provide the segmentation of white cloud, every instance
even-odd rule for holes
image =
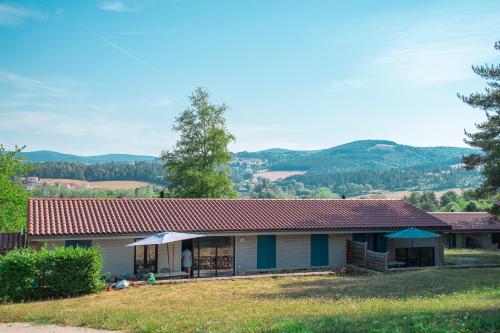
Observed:
[[[28,144],[30,149],[45,149],[68,150],[67,146],[75,153],[132,152],[158,154],[162,148],[167,146],[171,140],[169,133],[153,128],[150,124],[129,120],[120,119],[115,117],[107,117],[97,114],[86,117],[82,117],[74,115],[64,115],[51,112],[36,112],[27,111],[23,112],[6,112],[1,115],[10,122],[0,122],[0,132],[8,138],[10,133],[16,138],[21,138],[28,141],[22,144]],[[19,135],[22,131],[26,135]]]
[[[472,64],[480,64],[492,59],[496,54],[493,49],[493,44],[498,37],[490,27],[495,26],[499,13],[493,13],[480,11],[476,13],[469,13],[467,17],[454,17],[453,13],[438,13],[432,17],[427,17],[418,24],[408,27],[400,27],[394,31],[386,31],[387,44],[383,51],[375,56],[370,64],[379,74],[386,75],[388,80],[402,80],[406,82],[420,85],[453,83],[476,77],[470,68]],[[476,20],[478,16],[482,16],[482,20]]]
[[[4,83],[28,90],[33,91],[37,91],[52,95],[61,95],[63,92],[63,90],[57,87],[55,87],[45,82],[30,77],[24,76],[8,71],[0,70],[0,83]]]
[[[45,15],[40,12],[16,5],[8,4],[4,3],[0,3],[0,25],[8,26],[12,26],[21,25],[25,20],[30,19],[45,19],[47,15]]]
[[[360,88],[364,86],[365,82],[364,80],[351,78],[350,79],[346,79],[336,80],[333,81],[328,85],[327,90],[329,92],[335,92],[344,89],[353,89]]]
[[[159,100],[152,103],[151,104],[152,107],[159,108],[164,108],[170,105],[172,102],[171,98],[167,97],[159,99]]]

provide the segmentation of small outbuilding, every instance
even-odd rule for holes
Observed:
[[[500,240],[500,220],[496,217],[486,212],[430,212],[430,214],[451,226],[451,230],[445,233],[445,246],[449,248],[499,248]]]

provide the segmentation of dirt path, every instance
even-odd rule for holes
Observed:
[[[25,323],[8,323],[6,324],[0,324],[0,332],[5,333],[117,333],[117,331],[100,330],[88,328],[74,327],[61,326],[49,325],[36,325]]]

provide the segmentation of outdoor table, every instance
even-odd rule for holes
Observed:
[[[392,261],[387,263],[389,267],[390,266],[391,266],[395,268],[400,267],[405,265],[407,263],[400,261]]]

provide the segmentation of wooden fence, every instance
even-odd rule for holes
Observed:
[[[388,253],[383,253],[379,252],[371,251],[367,249],[367,243],[358,242],[349,240],[346,240],[346,245],[347,263],[379,271],[383,271],[387,270]]]

